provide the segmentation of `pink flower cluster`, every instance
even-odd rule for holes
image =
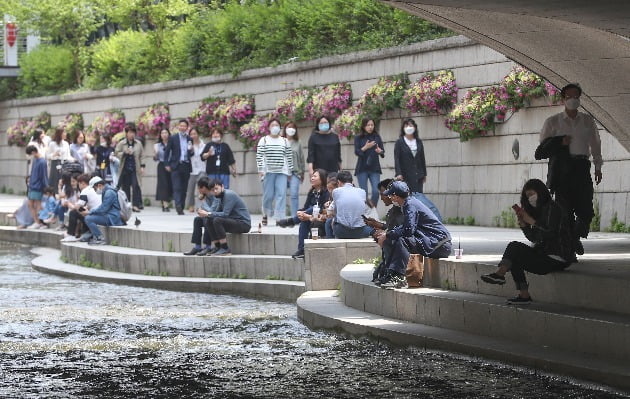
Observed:
[[[493,130],[494,128],[495,105],[497,101],[496,92],[494,88],[485,89],[477,88],[472,88],[466,94],[462,100],[450,111],[445,122],[446,127],[460,134],[460,140],[465,141],[480,136],[486,135],[488,131]]]
[[[168,103],[156,103],[151,106],[143,113],[139,116],[136,125],[138,137],[148,136],[153,137],[157,137],[162,129],[169,127],[171,118],[170,117],[170,111]]]
[[[255,112],[255,102],[253,96],[235,96],[228,98],[224,98],[210,97],[203,100],[201,104],[191,115],[189,119],[192,124],[201,130],[201,134],[205,135],[209,133],[210,129],[216,126],[219,127],[227,133],[236,133],[242,125],[251,119]]]
[[[209,134],[210,129],[218,125],[218,122],[215,118],[215,113],[218,107],[223,104],[225,100],[223,98],[211,97],[203,99],[199,107],[193,111],[188,119],[190,123],[198,129],[200,134],[205,135]]]
[[[305,88],[299,88],[301,89],[292,90],[285,98],[281,99],[276,102],[276,112],[283,120],[300,121],[305,119],[305,112],[313,94],[313,89]]]
[[[72,142],[77,133],[83,130],[84,124],[83,117],[81,113],[71,113],[66,115],[65,119],[58,123],[58,127],[64,129],[67,134],[67,140]]]
[[[339,117],[334,121],[333,130],[337,133],[340,138],[345,138],[350,139],[355,135],[360,133],[362,120],[364,116],[364,114],[361,103],[354,106],[352,106],[343,111]]]
[[[21,147],[25,147],[29,140],[30,140],[29,133],[30,130],[35,128],[34,122],[31,120],[23,118],[19,118],[18,121],[7,129],[8,141],[9,146],[15,145]]]
[[[243,143],[246,149],[255,148],[261,138],[269,134],[269,127],[270,119],[276,115],[270,114],[265,116],[254,115],[249,122],[241,126],[239,130],[239,133],[236,138]]]
[[[549,97],[551,105],[555,105],[559,103],[562,99],[561,95],[560,90],[548,81],[545,81],[545,89],[546,95]]]
[[[403,99],[406,109],[414,113],[437,114],[445,114],[456,104],[457,100],[458,89],[454,75],[451,70],[441,70],[437,74],[431,73],[427,73],[411,85],[404,95]]]
[[[92,123],[87,129],[87,133],[92,133],[100,135],[113,135],[123,131],[125,126],[126,120],[125,115],[120,109],[113,109],[106,112],[102,115],[96,117]]]
[[[334,119],[341,115],[341,113],[352,105],[352,93],[350,84],[346,83],[338,83],[325,86],[319,91],[313,94],[310,103],[306,106],[305,115],[307,119],[314,120],[320,116],[325,116]]]
[[[409,79],[407,74],[394,75],[396,76],[381,77],[376,84],[369,88],[363,95],[358,102],[365,116],[374,119],[380,119],[385,111],[400,108],[405,91],[409,85]]]

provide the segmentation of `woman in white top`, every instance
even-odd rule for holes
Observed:
[[[48,144],[47,158],[50,162],[49,185],[51,187],[57,192],[58,182],[60,178],[61,170],[61,164],[65,162],[70,162],[75,160],[71,155],[69,143],[66,141],[67,135],[66,131],[62,128],[57,127],[55,132],[54,139]]]
[[[280,136],[281,129],[281,125],[279,120],[275,118],[269,122],[269,128],[270,134],[264,137],[259,141],[257,149],[256,159],[259,175],[263,183],[263,188],[262,207],[263,215],[262,224],[267,226],[268,220],[268,216],[272,216],[278,219],[282,219],[286,217],[286,205],[287,183],[293,169],[293,158],[291,146],[287,139]],[[273,206],[275,200],[275,211]]]
[[[70,146],[70,152],[72,157],[80,163],[83,169],[84,173],[88,173],[86,169],[87,162],[89,161],[90,151],[89,147],[85,139],[85,134],[80,130],[76,135],[74,141]]]
[[[43,154],[46,158],[48,150],[48,145],[50,141],[50,137],[46,135],[46,133],[43,129],[37,128],[30,141],[26,147],[33,145],[37,148],[39,154]],[[29,168],[29,175],[30,173],[30,166]],[[50,166],[47,167],[50,169]],[[30,165],[30,160],[29,163]]]
[[[201,155],[206,144],[201,140],[197,129],[194,127],[189,130],[189,135],[192,140],[192,149],[195,154],[190,157],[191,165],[191,174],[188,180],[186,203],[190,212],[195,212],[195,209],[199,207],[196,191],[197,183],[201,178],[206,176],[205,170],[206,166],[205,162],[202,160]]]

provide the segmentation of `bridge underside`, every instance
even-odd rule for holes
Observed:
[[[622,0],[419,0],[393,1],[381,0],[385,3],[443,26],[492,48],[542,76],[560,88],[568,82],[579,82],[583,89],[582,105],[630,152],[630,1]]]

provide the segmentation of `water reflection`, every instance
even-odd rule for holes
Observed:
[[[417,349],[400,349],[362,339],[350,339],[340,335],[310,331],[296,320],[295,305],[197,293],[181,293],[65,279],[35,272],[30,267],[30,254],[26,248],[0,243],[0,398],[81,397],[126,398],[153,397],[227,397],[238,398],[329,397],[352,398],[362,397],[503,398],[539,397],[612,398],[620,395],[557,378],[474,359]]]

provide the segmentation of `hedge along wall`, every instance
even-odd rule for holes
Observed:
[[[50,112],[53,126],[69,112],[82,112],[86,125],[108,109],[121,108],[129,121],[134,120],[153,103],[169,102],[172,120],[186,117],[208,96],[228,97],[237,94],[249,94],[255,97],[257,113],[263,115],[274,110],[277,100],[286,96],[290,90],[303,86],[317,86],[338,82],[350,82],[355,101],[382,76],[407,72],[412,82],[426,72],[450,69],[455,73],[460,99],[468,88],[496,84],[507,74],[514,64],[497,52],[462,37],[452,37],[413,45],[337,56],[305,62],[247,71],[235,79],[228,75],[212,76],[163,83],[6,102],[0,103],[0,164],[3,172],[0,178],[0,186],[10,187],[17,192],[23,191],[23,179],[27,169],[22,147],[7,147],[6,128],[21,117],[32,117],[43,111]],[[478,224],[492,225],[500,214],[516,201],[524,181],[531,177],[546,178],[546,162],[533,160],[533,153],[538,141],[538,133],[545,119],[563,108],[547,106],[544,100],[537,100],[529,107],[518,112],[506,123],[497,127],[493,135],[460,143],[459,135],[444,127],[444,116],[411,115],[418,123],[420,135],[424,142],[428,167],[428,180],[424,191],[437,205],[445,217],[474,217]],[[628,167],[628,154],[608,132],[602,131],[604,161],[604,181],[596,190],[602,212],[602,227],[608,226],[614,211],[623,222],[629,218],[628,191],[630,176],[621,172]],[[253,213],[260,213],[260,183],[257,176],[253,151],[247,151],[232,137],[226,137],[235,153],[240,174],[233,182],[231,187],[242,195]],[[393,148],[400,131],[401,119],[410,115],[405,111],[395,110],[386,113],[378,129],[385,142],[386,158],[381,162],[384,169],[383,178],[393,176]],[[142,185],[144,197],[153,198],[155,191],[155,164],[152,160],[152,141],[148,141],[145,150],[147,169]],[[356,162],[352,142],[343,140],[343,167],[353,170]],[[313,126],[302,124],[299,134],[304,147]],[[515,138],[520,141],[520,158],[515,160],[511,152]],[[305,193],[308,187],[306,182],[302,188]]]

